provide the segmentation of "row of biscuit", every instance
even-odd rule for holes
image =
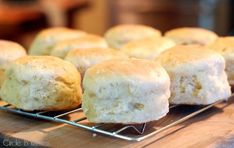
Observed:
[[[232,57],[234,45],[234,39],[230,37],[221,38],[211,31],[199,28],[180,28],[169,31],[162,37],[161,32],[158,30],[147,26],[139,25],[120,25],[110,29],[106,32],[105,37],[89,34],[81,31],[65,28],[52,28],[41,31],[34,40],[29,50],[29,56],[26,56],[25,50],[19,45],[15,43],[7,41],[0,41],[0,56],[1,78],[3,83],[1,86],[1,98],[5,101],[21,109],[30,111],[35,110],[47,110],[52,111],[70,109],[77,107],[82,103],[83,110],[89,121],[93,122],[110,123],[141,123],[159,119],[167,114],[169,109],[169,104],[177,104],[204,105],[213,103],[219,100],[227,99],[231,94],[229,83],[231,84],[234,78],[234,68],[232,68]]]

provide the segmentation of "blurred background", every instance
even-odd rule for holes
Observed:
[[[176,27],[191,26],[196,26],[206,28],[214,31],[220,35],[234,35],[234,0],[0,0],[0,38],[19,42],[27,48],[30,44],[35,34],[43,28],[57,26],[66,26],[72,28],[80,29],[92,33],[102,35],[108,28],[117,24],[126,23],[137,23],[152,26],[159,29],[163,32]]]

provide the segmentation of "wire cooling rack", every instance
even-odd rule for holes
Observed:
[[[130,141],[141,141],[156,134],[165,130],[171,127],[179,124],[197,115],[198,114],[203,112],[217,104],[223,101],[221,100],[206,106],[190,106],[176,105],[170,106],[170,110],[168,115],[158,121],[146,123],[135,125],[131,125],[109,124],[94,124],[87,121],[87,119],[83,113],[81,108],[76,108],[76,109],[64,112],[51,112],[45,111],[29,112],[18,109],[11,105],[4,102],[0,101],[0,110],[2,110],[22,115],[56,122],[63,123],[77,127],[85,129],[94,133],[104,134],[105,135]]]

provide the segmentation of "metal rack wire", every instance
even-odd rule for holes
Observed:
[[[219,103],[223,101],[222,100],[206,106],[201,106],[197,107],[194,109],[188,114],[184,115],[173,121],[160,126],[156,123],[157,127],[155,126],[151,127],[150,131],[146,132],[146,127],[148,123],[144,123],[140,125],[119,125],[116,129],[116,125],[104,124],[92,124],[88,122],[86,117],[83,115],[78,117],[78,118],[70,120],[66,118],[68,116],[72,114],[77,113],[83,114],[82,112],[82,108],[76,108],[76,109],[64,112],[49,112],[45,111],[31,112],[24,111],[16,108],[11,105],[6,103],[2,105],[0,105],[0,110],[2,110],[26,116],[53,121],[70,125],[88,130],[93,132],[102,134],[117,138],[118,138],[130,141],[140,141],[152,136],[167,129],[171,127],[179,124],[210,108]],[[174,112],[172,110],[181,107],[178,105],[175,105],[170,107],[170,112]],[[125,131],[129,131],[129,130],[133,131],[130,133]],[[111,127],[109,128],[105,128],[106,126]],[[155,122],[160,122],[161,121],[157,121]]]

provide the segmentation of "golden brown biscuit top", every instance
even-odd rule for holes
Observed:
[[[149,37],[159,37],[161,36],[161,32],[158,30],[151,27],[137,24],[121,24],[123,25],[118,25],[109,29],[105,34],[105,37],[110,47],[118,49],[120,48],[126,43],[130,41],[144,38]]]
[[[226,54],[225,55],[227,54],[234,53],[234,37],[228,36],[230,37],[220,37],[213,42],[213,43],[208,46],[209,48],[218,52],[222,54]]]
[[[87,49],[76,49],[72,50],[68,53],[67,57],[73,57],[73,58],[77,57],[77,58],[81,57],[85,57],[89,58],[91,56],[101,56],[105,57],[106,56],[112,56],[127,57],[126,55],[125,55],[121,52],[111,48],[91,48]]]
[[[48,56],[28,56],[20,58],[16,60],[15,60],[11,66],[19,67],[17,69],[22,72],[22,76],[23,74],[36,75],[47,75],[48,77],[51,76],[59,76],[64,74],[66,75],[69,73],[74,74],[78,73],[76,68],[75,67],[75,66],[68,62],[56,57]],[[73,77],[73,75],[72,74],[71,76],[66,79],[69,79]]]
[[[196,45],[177,45],[167,50],[160,55],[156,60],[160,62],[163,66],[170,67],[177,66],[185,64],[190,65],[188,64],[203,62],[203,64],[209,63],[208,62],[209,60],[218,61],[223,61],[223,57],[218,53],[209,49],[209,48],[204,47]]]
[[[153,80],[157,77],[165,73],[164,69],[156,62],[142,59],[128,59],[126,60],[111,60],[105,61],[90,68],[86,73],[88,73],[89,76],[94,77],[99,76],[105,78],[109,76],[113,76],[116,75],[126,77],[130,77],[139,78],[145,80]]]
[[[218,36],[213,32],[209,30],[201,28],[191,27],[181,27],[183,28],[178,28],[170,30],[165,33],[165,36],[173,40],[178,44],[193,44],[206,45],[214,41]]]
[[[150,59],[154,59],[156,57],[162,52],[167,49],[172,47],[175,46],[175,43],[171,40],[167,38],[159,37],[161,38],[145,38],[140,40],[132,41],[131,41],[123,46],[123,48],[121,48],[121,52],[122,51],[131,57],[140,58]]]
[[[20,57],[26,56],[26,52],[24,48],[20,45],[17,43],[11,41],[1,40],[0,41],[0,68],[2,69],[6,69],[6,68],[9,64],[11,62],[16,59]]]
[[[90,42],[92,43],[93,42],[100,42],[101,40],[101,42],[105,39],[100,36],[91,34],[87,34],[85,35],[84,35],[78,38],[61,41],[64,43],[62,44],[67,44],[71,43],[71,44],[75,42],[79,43],[88,42],[86,43]]]

